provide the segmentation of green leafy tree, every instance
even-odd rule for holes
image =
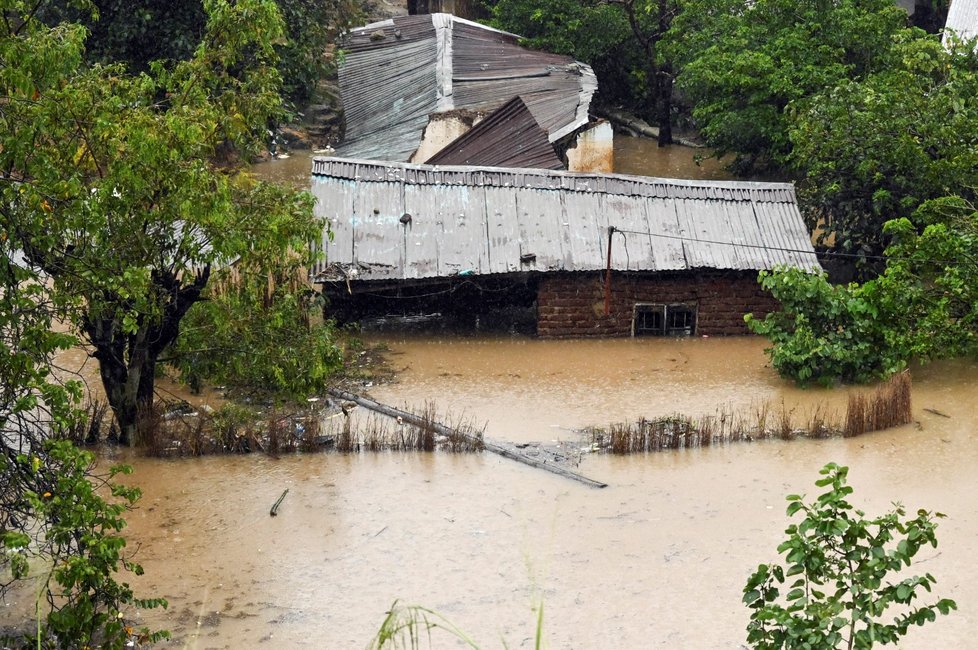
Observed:
[[[779,301],[780,309],[770,313],[762,320],[747,314],[745,320],[752,331],[768,337],[773,346],[767,350],[776,371],[803,384],[813,381],[829,385],[837,380],[863,382],[886,376],[904,367],[910,352],[901,346],[897,330],[905,319],[898,305],[879,300],[879,288],[876,283],[837,285],[830,284],[825,274],[812,274],[796,269],[781,269],[773,272],[761,271],[759,283]]]
[[[790,132],[792,165],[804,178],[800,199],[811,227],[819,226],[824,241],[830,237],[840,251],[877,256],[885,247],[883,225],[887,220],[910,216],[924,201],[954,194],[974,201],[978,180],[978,56],[972,44],[956,44],[947,50],[936,37],[921,37],[917,32],[905,31],[892,50],[892,64],[859,80],[847,81],[814,95],[796,114]]]
[[[599,89],[606,103],[627,103],[659,126],[659,144],[672,142],[673,102],[673,67],[662,44],[679,6],[676,0],[590,0],[583,2],[575,0],[500,0],[493,5],[493,26],[521,34],[529,46],[572,56],[593,66],[600,80]]]
[[[178,61],[190,58],[206,33],[207,15],[203,0],[93,0],[90,7],[80,7],[72,0],[42,1],[40,16],[49,24],[57,24],[64,21],[82,23],[90,32],[85,54],[89,60],[105,63],[124,63],[130,72],[147,72],[154,61]],[[362,18],[362,8],[356,0],[275,0],[285,24],[284,34],[273,42],[279,57],[276,65],[283,79],[283,93],[291,103],[301,106],[312,97],[321,78],[330,71],[333,61],[333,45],[338,34]]]
[[[362,3],[355,0],[276,0],[287,29],[287,40],[278,46],[279,61],[278,67],[283,79],[283,93],[290,103],[297,107],[301,107],[314,98],[319,82],[334,71],[336,62],[336,52],[334,45],[339,35],[350,28],[361,23],[364,17]]]
[[[181,378],[193,388],[206,381],[277,398],[299,399],[323,390],[331,376],[342,367],[344,353],[337,343],[333,325],[321,323],[324,306],[320,295],[309,288],[298,256],[289,256],[283,259],[249,266],[238,265],[211,284],[205,299],[194,306],[188,314],[180,337],[171,351],[170,363],[179,370]]]
[[[846,482],[849,468],[830,463],[821,470],[816,486],[828,489],[810,504],[799,495],[788,495],[787,516],[802,515],[802,521],[786,528],[787,538],[777,549],[785,558],[785,565],[760,565],[745,585],[743,601],[752,610],[746,641],[754,648],[765,650],[787,648],[838,649],[865,649],[897,642],[914,625],[923,625],[956,608],[955,601],[943,598],[925,606],[918,603],[921,590],[930,592],[936,580],[929,574],[902,577],[919,550],[928,546],[937,547],[936,520],[945,515],[918,509],[915,518],[907,518],[905,508],[897,503],[892,511],[870,519],[846,500],[853,490]]]
[[[156,359],[177,339],[181,319],[200,298],[215,268],[309,250],[307,242],[321,238],[322,224],[312,217],[309,198],[298,192],[256,180],[242,170],[241,160],[260,147],[264,123],[281,109],[273,44],[283,33],[276,5],[269,0],[207,0],[207,30],[193,57],[169,67],[154,64],[150,73],[130,75],[121,67],[83,64],[84,29],[76,25],[47,26],[35,18],[36,2],[10,2],[0,29],[0,157],[0,212],[13,247],[23,252],[24,262],[47,278],[52,293],[99,362],[100,376],[125,442],[133,438],[141,408],[152,400]]]
[[[631,32],[625,16],[617,7],[604,3],[581,2],[577,0],[498,0],[492,7],[492,25],[498,28],[516,33],[523,37],[526,46],[574,57],[592,65],[615,52],[626,42],[630,42]]]
[[[883,229],[893,240],[887,251],[888,261],[885,273],[873,282],[878,286],[876,302],[896,315],[901,315],[891,325],[896,332],[893,337],[896,346],[906,351],[908,356],[922,360],[967,356],[978,359],[978,210],[973,203],[960,197],[946,197],[926,202],[914,214],[912,219],[902,218],[888,222]]]
[[[907,15],[890,0],[841,0],[833,3],[822,0],[687,0],[672,25],[672,46],[680,71],[676,83],[693,106],[692,114],[708,143],[720,154],[734,153],[739,171],[785,168],[792,149],[789,134],[792,111],[803,110],[799,102],[848,80],[857,80],[888,65],[892,40],[906,27]]]
[[[946,197],[926,202],[909,218],[894,219],[884,226],[884,233],[892,240],[883,274],[862,284],[832,285],[826,277],[789,269],[761,273],[759,281],[782,305],[762,320],[746,317],[750,329],[769,338],[773,346],[767,350],[778,373],[801,382],[867,381],[891,375],[913,359],[920,361],[959,356],[978,357],[978,213],[972,203],[960,197]]]
[[[675,0],[607,0],[609,4],[619,6],[627,18],[634,37],[644,53],[644,64],[643,68],[646,93],[646,102],[658,128],[658,145],[663,146],[672,143],[674,64],[668,56],[663,42],[668,34],[673,20],[679,11],[679,3]]]
[[[37,648],[98,647],[120,649],[140,638],[152,642],[168,638],[168,633],[134,629],[129,622],[134,610],[168,606],[164,599],[138,599],[128,583],[117,581],[115,576],[121,568],[136,575],[143,574],[143,568],[123,555],[127,540],[120,534],[126,523],[123,516],[140,498],[139,488],[131,488],[112,481],[117,474],[132,472],[128,466],[114,466],[104,478],[94,473],[94,456],[73,446],[69,441],[45,439],[37,454],[22,452],[4,461],[11,471],[19,475],[22,490],[14,505],[20,518],[12,529],[2,533],[3,547],[15,581],[29,576],[31,564],[40,574],[40,591],[47,612],[34,635]],[[99,490],[107,490],[111,496],[103,497]]]
[[[4,223],[0,223],[0,577],[0,597],[24,578],[37,579],[32,590],[39,592],[37,627],[28,645],[39,648],[95,647],[120,648],[140,635],[149,640],[163,639],[164,633],[135,632],[129,627],[134,608],[165,605],[164,600],[138,600],[128,585],[115,579],[120,569],[140,574],[141,568],[124,557],[123,514],[139,497],[138,491],[120,486],[94,473],[92,455],[75,449],[69,442],[51,438],[73,426],[81,416],[75,406],[82,393],[77,381],[62,382],[52,371],[54,354],[77,343],[72,335],[52,330],[52,323],[66,308],[47,289],[43,279],[26,266]],[[129,470],[119,467],[110,473]]]

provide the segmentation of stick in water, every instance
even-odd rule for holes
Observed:
[[[286,489],[281,495],[270,509],[270,516],[277,516],[277,511],[280,505],[288,493],[290,489]]]

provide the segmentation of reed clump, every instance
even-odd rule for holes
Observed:
[[[790,440],[798,438],[817,439],[832,437],[851,437],[912,422],[911,399],[911,381],[909,373],[904,372],[894,376],[870,394],[853,394],[849,398],[845,416],[840,419],[822,403],[803,416],[782,402],[776,413],[769,402],[740,411],[720,409],[714,414],[698,418],[677,414],[656,418],[642,418],[634,423],[614,423],[607,430],[591,428],[584,431],[589,435],[592,448],[616,454],[628,454],[680,449],[687,449],[771,439]]]
[[[192,409],[188,404],[159,402],[141,418],[138,444],[151,456],[196,456],[216,454],[261,452],[275,457],[285,454],[334,450],[343,453],[374,452],[429,452],[443,450],[455,453],[482,450],[483,431],[461,421],[451,426],[439,424],[435,405],[429,402],[417,412],[397,419],[373,413],[362,414],[352,406],[344,405],[339,412],[329,414],[317,411],[288,412],[274,409],[265,412],[230,403],[218,410]]]
[[[372,412],[358,417],[352,413],[344,413],[341,418],[328,419],[326,429],[336,440],[335,448],[337,452],[352,453],[363,451],[379,452],[384,451],[407,451],[430,452],[441,450],[457,453],[481,451],[483,447],[483,430],[476,429],[472,424],[463,422],[447,425],[439,425],[435,406],[429,402],[421,410],[410,417],[392,417]]]
[[[844,435],[850,438],[867,432],[884,429],[908,423],[912,420],[911,379],[909,373],[905,371],[894,376],[887,382],[879,387],[870,395],[855,394],[850,395],[844,429]]]

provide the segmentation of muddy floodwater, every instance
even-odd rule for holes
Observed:
[[[914,425],[849,440],[769,442],[625,457],[584,454],[578,470],[610,484],[600,491],[492,455],[396,454],[219,457],[171,461],[136,459],[133,481],[145,491],[141,507],[130,516],[130,542],[147,574],[134,581],[141,593],[168,597],[171,610],[146,618],[173,631],[179,648],[360,648],[366,645],[393,600],[426,605],[451,619],[487,648],[532,646],[536,607],[543,602],[545,635],[551,648],[741,648],[747,616],[740,594],[748,573],[760,562],[773,560],[786,523],[784,494],[812,492],[818,469],[828,460],[850,465],[855,501],[871,513],[884,510],[892,500],[948,513],[939,530],[940,548],[921,551],[918,569],[938,576],[938,593],[957,599],[961,610],[913,633],[903,648],[972,647],[978,596],[976,493],[978,489],[978,363],[952,362],[914,369]],[[546,341],[518,338],[442,338],[385,336],[400,382],[371,388],[373,397],[395,405],[433,401],[439,409],[485,422],[490,436],[515,440],[571,439],[573,428],[644,415],[711,412],[719,405],[749,405],[768,398],[802,410],[824,402],[841,405],[846,391],[801,391],[782,382],[766,364],[761,339]],[[285,488],[290,491],[274,519],[267,510]],[[436,636],[435,647],[455,647]]]
[[[658,147],[655,141],[647,138],[628,137],[616,134],[614,138],[614,169],[615,173],[673,178],[687,178],[725,180],[733,178],[720,161],[709,157],[710,150],[677,145]],[[284,158],[271,160],[253,166],[254,172],[264,178],[292,184],[299,187],[309,187],[312,159],[317,154],[307,151],[296,151]]]

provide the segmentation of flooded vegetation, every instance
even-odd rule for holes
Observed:
[[[569,3],[561,21],[544,21],[531,51],[508,32],[529,25],[520,2],[492,1],[496,30],[448,17],[405,16],[398,3],[330,3],[302,8],[262,0],[206,6],[179,26],[167,15],[135,12],[172,37],[149,49],[131,24],[83,10],[61,25],[41,3],[10,3],[0,30],[10,69],[0,82],[6,101],[0,145],[5,171],[1,320],[0,647],[361,648],[402,621],[432,618],[491,648],[742,648],[770,593],[767,564],[782,549],[812,557],[805,541],[782,544],[783,534],[844,530],[838,566],[861,564],[849,543],[868,540],[865,586],[878,566],[928,572],[870,599],[878,611],[936,580],[947,619],[901,642],[904,649],[971,646],[978,607],[975,492],[978,488],[978,368],[974,113],[967,110],[978,89],[973,46],[947,37],[959,24],[915,14],[915,28],[891,5],[825,13],[815,2],[784,15],[759,0],[719,16],[708,4],[659,2],[648,20],[636,20],[633,3]],[[709,150],[619,136],[614,171],[659,180],[533,172],[526,167],[558,168],[565,150],[608,170],[611,126],[591,123],[600,72],[603,102],[654,117],[654,128],[628,116],[618,124],[668,143],[682,124],[730,159],[740,178],[792,178],[800,186],[736,182]],[[476,173],[402,171],[420,142],[502,101],[470,134],[468,152],[450,151]],[[821,468],[830,512],[785,531],[787,520],[810,502],[812,480]],[[815,261],[810,224],[844,261],[831,270],[863,282],[832,284]],[[367,316],[443,321],[438,332],[344,326]],[[277,148],[331,142],[342,130],[349,164]],[[388,370],[342,373],[377,348],[386,351]],[[857,627],[814,606],[817,631]],[[918,524],[879,519],[861,522],[882,512],[918,512]],[[542,340],[517,333],[533,331],[541,337],[623,336],[615,340]],[[517,168],[510,176],[477,167],[506,159]],[[269,148],[281,156],[250,169],[254,154]],[[394,8],[397,19],[379,23],[362,14]],[[852,388],[844,382],[872,381],[909,367],[884,384]],[[799,581],[784,598],[810,603]],[[926,606],[909,614],[918,624],[935,615]],[[75,410],[83,393],[90,400],[86,419]],[[307,118],[302,126],[280,124],[288,114]],[[848,479],[860,501],[843,503]],[[531,22],[557,8],[544,1]],[[802,389],[785,378],[829,386]],[[369,295],[364,313],[347,305]]]
[[[694,418],[680,414],[641,419],[637,422],[613,424],[608,429],[590,428],[585,430],[594,450],[605,450],[615,454],[641,453],[722,445],[738,442],[751,442],[777,439],[785,441],[801,438],[818,439],[833,437],[850,437],[912,423],[910,374],[905,371],[891,378],[870,395],[850,394],[844,417],[841,421],[826,420],[826,413],[817,405],[802,422],[797,421],[793,409],[788,409],[783,402],[779,408],[767,402],[741,413],[718,409],[717,414]]]
[[[341,453],[377,452],[383,451],[430,452],[440,449],[453,452],[482,450],[482,433],[469,423],[461,422],[449,427],[439,423],[435,405],[428,401],[415,413],[404,411],[399,416],[356,411],[357,403],[325,398],[311,398],[309,407],[301,410],[271,407],[262,408],[226,403],[216,411],[205,404],[195,408],[189,401],[158,402],[153,410],[143,414],[140,435],[136,442],[141,452],[154,457],[194,457],[219,454],[246,454],[256,452],[276,457],[283,454],[335,451]],[[96,443],[106,435],[96,424],[70,437],[77,443]],[[107,406],[97,400],[91,407],[93,414],[105,414]],[[195,396],[187,394],[187,398],[196,402]]]
[[[129,518],[129,541],[147,572],[135,582],[142,591],[168,597],[170,610],[145,614],[147,623],[173,630],[176,648],[237,648],[263,642],[269,647],[365,647],[395,599],[435,609],[490,648],[503,638],[512,647],[529,647],[536,621],[534,607],[545,603],[544,633],[552,648],[631,647],[740,648],[748,613],[739,603],[748,573],[760,562],[770,560],[786,524],[784,494],[808,492],[820,466],[830,460],[851,465],[851,480],[867,512],[884,511],[892,501],[948,513],[939,530],[940,549],[922,553],[921,566],[938,577],[940,593],[958,600],[961,611],[907,639],[904,648],[963,647],[969,643],[978,594],[978,575],[969,553],[978,525],[970,496],[978,486],[973,470],[978,460],[978,422],[971,405],[978,396],[978,364],[947,362],[913,370],[913,424],[856,437],[687,448],[646,455],[580,454],[577,469],[610,485],[598,491],[490,454],[400,453],[220,456],[180,460],[126,458],[137,467],[131,481],[145,492],[140,506]],[[818,405],[842,414],[854,390],[800,390],[778,378],[763,356],[764,341],[756,338],[547,342],[517,337],[385,336],[372,339],[389,347],[399,381],[369,388],[372,397],[389,404],[418,405],[435,395],[440,409],[486,425],[486,434],[502,439],[585,445],[574,431],[593,425],[676,413],[709,414],[725,403],[731,410],[766,401],[784,405],[799,421]],[[286,488],[290,491],[273,519],[267,511]]]
[[[945,512],[938,551],[921,553],[926,570],[938,576],[940,592],[957,600],[961,611],[907,639],[905,649],[967,646],[978,601],[978,573],[969,554],[978,526],[970,496],[978,487],[978,420],[971,406],[978,397],[978,364],[957,360],[914,369],[911,423],[881,431],[865,388],[801,389],[778,377],[763,352],[767,342],[759,337],[545,341],[513,335],[399,333],[395,330],[365,335],[366,343],[385,347],[396,381],[370,384],[366,391],[379,402],[418,412],[430,422],[467,423],[486,438],[509,441],[527,451],[557,449],[574,470],[608,483],[599,491],[488,453],[431,453],[432,448],[457,451],[446,436],[361,409],[324,411],[313,419],[271,412],[227,438],[175,421],[204,446],[244,445],[268,453],[173,459],[129,455],[128,450],[106,449],[104,463],[126,460],[137,469],[126,481],[144,491],[140,506],[127,518],[129,547],[146,570],[133,588],[169,599],[169,610],[134,613],[140,623],[173,631],[172,648],[365,647],[395,601],[432,608],[487,646],[532,647],[539,605],[546,607],[542,634],[552,648],[635,647],[741,648],[749,612],[740,605],[744,581],[757,563],[771,559],[786,524],[784,494],[804,493],[827,460],[847,464],[864,509],[883,512],[892,501]],[[661,433],[619,441],[619,447],[660,448],[654,454],[592,454],[596,441],[581,432],[615,429]],[[71,351],[62,364],[97,385],[97,370],[83,352]],[[194,400],[198,413],[221,412],[224,399],[214,390]],[[755,444],[712,444],[717,432],[750,431]],[[24,593],[4,605],[12,617],[30,614],[34,596]],[[192,455],[172,448],[173,435],[160,438],[163,455]],[[701,432],[696,445],[672,435],[680,429]],[[181,400],[192,396],[165,380],[160,387]],[[838,437],[801,436],[800,429],[841,432]],[[911,403],[901,396],[890,410],[904,417]],[[348,453],[292,454],[301,450],[337,449]],[[308,183],[308,160],[293,173]]]

